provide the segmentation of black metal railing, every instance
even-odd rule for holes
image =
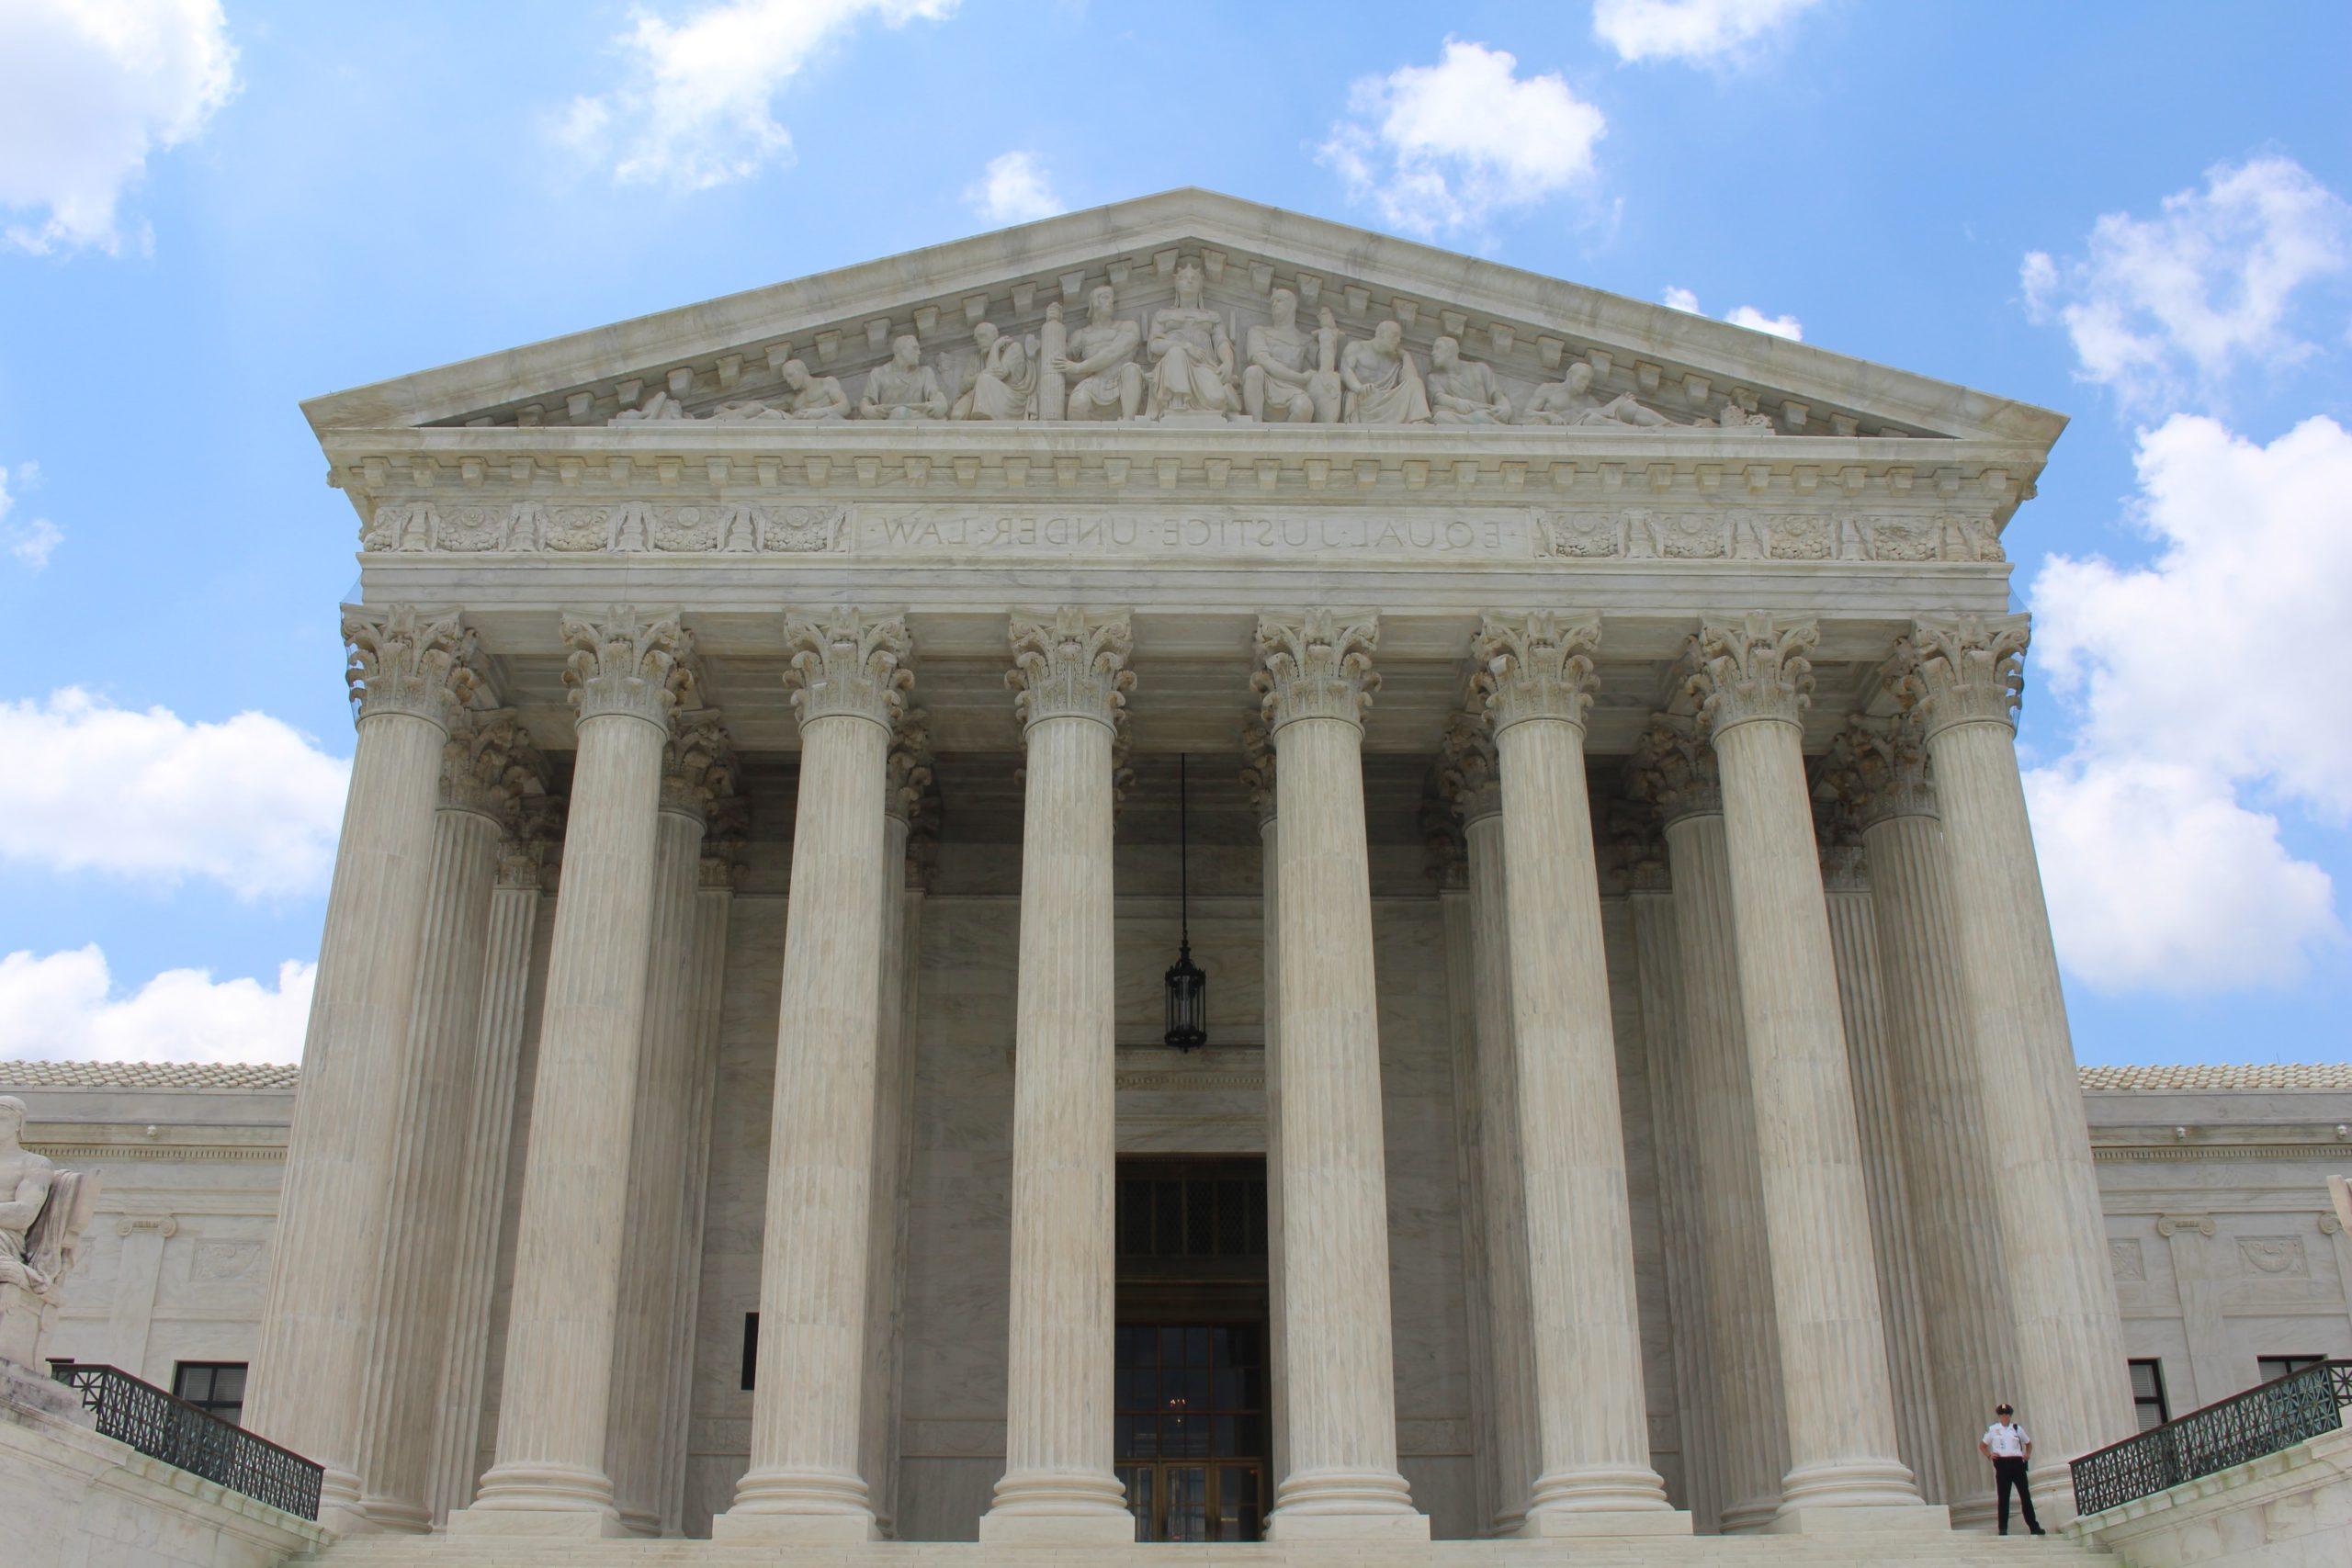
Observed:
[[[322,1466],[268,1441],[112,1366],[76,1364],[58,1368],[55,1378],[80,1392],[85,1410],[96,1413],[97,1432],[197,1476],[306,1519],[318,1518]]]
[[[2073,1461],[2072,1474],[2077,1513],[2090,1515],[2292,1446],[2340,1427],[2345,1405],[2352,1403],[2352,1361],[2317,1362]]]

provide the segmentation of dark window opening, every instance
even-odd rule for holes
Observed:
[[[2132,1359],[2128,1364],[2139,1430],[2145,1431],[2170,1419],[2161,1360],[2156,1359]]]
[[[745,1313],[741,1351],[740,1388],[746,1392],[755,1388],[757,1362],[759,1314],[755,1312]]]
[[[2260,1356],[2256,1358],[2257,1383],[2266,1383],[2325,1361],[2327,1358],[2316,1355],[2288,1355]]]
[[[183,1361],[175,1364],[173,1393],[178,1398],[233,1425],[241,1424],[247,1370],[247,1363]]]

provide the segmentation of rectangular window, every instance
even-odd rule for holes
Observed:
[[[745,1391],[752,1391],[755,1385],[758,1339],[759,1313],[752,1312],[745,1314],[741,1351],[740,1387]]]
[[[175,1364],[173,1393],[178,1398],[233,1425],[241,1423],[247,1368],[246,1363],[182,1361]]]
[[[2313,1355],[2273,1355],[2257,1357],[2257,1383],[2265,1383],[2325,1361],[2325,1357]]]
[[[2144,1431],[2170,1419],[2161,1360],[2156,1359],[2132,1359],[2128,1364],[2139,1429]]]

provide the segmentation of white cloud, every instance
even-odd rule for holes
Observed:
[[[1592,178],[1595,146],[1607,126],[1601,110],[1579,99],[1556,73],[1520,77],[1512,53],[1449,38],[1437,65],[1403,66],[1386,75],[1361,78],[1350,87],[1349,118],[1335,124],[1317,158],[1340,175],[1353,201],[1369,201],[1396,227],[1419,235],[1477,229],[1498,212],[1532,205]]]
[[[91,870],[166,886],[193,876],[216,882],[242,898],[310,895],[323,891],[332,867],[349,765],[278,719],[250,711],[218,723],[190,723],[162,708],[125,710],[73,687],[40,701],[0,702],[0,859],[60,871]]]
[[[980,218],[996,224],[1020,224],[1059,214],[1068,209],[1052,185],[1050,175],[1031,152],[1012,150],[989,160],[981,177],[964,191],[964,200]]]
[[[193,139],[236,89],[235,57],[219,0],[9,0],[0,6],[0,208],[29,216],[0,231],[7,245],[39,254],[92,247],[113,254],[122,244],[118,209],[126,191],[141,177],[149,156]]]
[[[5,465],[0,465],[0,547],[33,572],[44,569],[63,536],[61,529],[46,516],[10,522],[17,500],[11,491],[12,482],[18,492],[38,485],[40,475],[39,465],[29,462],[18,465],[13,474]]]
[[[1594,0],[1593,33],[1627,62],[1666,58],[1707,63],[1728,58],[1817,4],[1819,0]]]
[[[2340,275],[2352,265],[2352,208],[2290,158],[2273,154],[2208,169],[2204,186],[2165,197],[2159,216],[2146,220],[2116,211],[2096,220],[2083,257],[2060,260],[2040,251],[2026,255],[2019,273],[2028,309],[2037,321],[2060,321],[2073,342],[2082,378],[2111,386],[2128,407],[2157,409],[2191,394],[2216,403],[2228,376],[2244,364],[2278,367],[2312,352],[2298,331],[2298,295],[2307,285]]]
[[[918,19],[937,21],[953,15],[960,0],[727,0],[701,6],[675,23],[643,8],[632,11],[632,28],[615,41],[627,61],[627,79],[611,92],[576,98],[551,120],[552,138],[609,170],[618,182],[700,190],[745,179],[792,158],[790,131],[774,117],[774,101],[820,52],[870,17],[894,28]]]
[[[277,1064],[300,1061],[315,975],[315,964],[289,961],[280,964],[274,987],[243,976],[217,982],[202,969],[167,969],[129,995],[116,995],[106,958],[96,944],[39,957],[25,950],[0,958],[0,1059]]]
[[[2289,981],[2345,935],[2329,876],[2282,842],[2278,809],[2298,808],[2318,832],[2335,834],[2352,818],[2352,730],[2323,671],[2299,671],[2296,661],[2323,659],[2352,620],[2352,434],[2328,418],[2314,418],[2261,446],[2209,418],[2178,414],[2140,436],[2134,521],[2159,547],[2150,564],[2127,569],[2099,558],[2052,558],[2031,585],[2037,669],[2080,719],[2070,754],[2028,776],[2061,953],[2070,968],[2098,987],[2200,990]]]
[[[1724,316],[1722,320],[1737,326],[1765,333],[1792,341],[1803,341],[1803,325],[1793,314],[1769,316],[1751,305],[1741,305]],[[1687,288],[1670,286],[1663,291],[1660,300],[1669,308],[1694,313],[1703,313],[1695,292]]]

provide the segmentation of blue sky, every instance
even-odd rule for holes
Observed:
[[[2087,1061],[2320,1060],[2347,1055],[2352,716],[2339,639],[2352,609],[2352,141],[2341,112],[2352,8],[2313,6],[1865,4],[1860,0],[1606,0],[1544,6],[1127,6],[944,0],[764,0],[362,6],[199,0],[12,0],[0,9],[0,1055],[294,1056],[351,737],[333,608],[353,580],[353,523],[297,410],[305,396],[1026,219],[1188,183],[1424,239],[1617,291],[1800,331],[1806,342],[2066,410],[2075,421],[2008,537],[2018,598],[2039,620],[2022,739],[2081,1055]]]

